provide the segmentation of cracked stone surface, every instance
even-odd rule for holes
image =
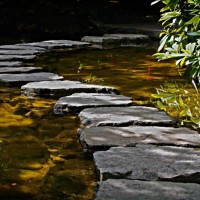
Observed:
[[[40,67],[0,67],[0,74],[4,74],[6,71],[7,75],[9,73],[24,73],[37,72],[41,72],[42,70],[42,68]]]
[[[168,126],[174,124],[174,120],[163,111],[160,111],[156,108],[149,107],[143,106],[131,106],[129,107],[118,107],[92,108],[84,109],[84,110],[80,112],[79,116],[81,121],[83,125],[88,127],[95,126],[127,126],[135,124],[146,125],[159,125]]]
[[[199,184],[189,183],[175,183],[171,182],[141,181],[133,180],[117,179],[119,180],[114,179],[110,179],[100,183],[100,186],[95,198],[95,200],[199,200],[200,194],[200,186]]]
[[[122,146],[134,146],[137,144],[147,144],[166,145],[170,145],[190,147],[200,147],[200,134],[196,131],[186,128],[161,127],[153,126],[139,126],[119,127],[115,127],[105,126],[103,127],[94,127],[82,129],[81,128],[79,132],[80,138],[79,138],[83,147],[83,151],[88,153],[93,152],[97,150],[101,150],[108,149],[111,147]]]
[[[37,96],[56,97],[60,97],[68,95],[71,95],[75,93],[79,93],[83,92],[88,93],[118,93],[118,92],[115,88],[104,86],[97,85],[91,84],[85,84],[78,81],[69,81],[65,80],[67,81],[56,81],[50,82],[52,81],[46,81],[31,83],[29,83],[21,87],[21,91],[23,95],[30,96]]]
[[[200,151],[193,148],[180,147],[166,146],[142,145],[136,145],[136,147],[113,147],[107,151],[99,151],[94,153],[94,160],[98,173],[100,181],[112,178],[123,178],[135,180],[158,181],[156,180],[164,181],[187,182],[200,183]]]
[[[4,84],[8,86],[22,86],[22,85],[27,83],[30,82],[51,80],[52,81],[61,80],[64,78],[61,76],[59,76],[56,74],[48,72],[38,72],[36,73],[17,74],[0,74],[0,80],[1,84]]]
[[[82,110],[86,108],[95,107],[101,107],[120,106],[127,106],[132,105],[132,99],[129,97],[124,96],[122,95],[110,94],[90,93],[77,93],[70,96],[63,97],[59,99],[56,103],[54,107],[54,113],[57,114],[64,114],[73,113],[77,114],[78,113]]]

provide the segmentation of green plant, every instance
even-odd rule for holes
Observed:
[[[153,103],[162,110],[166,111],[168,114],[176,118],[180,126],[183,125],[191,126],[196,129],[200,129],[200,96],[198,93],[194,92],[193,88],[188,89],[188,85],[183,85],[176,83],[170,82],[166,82],[160,89],[156,89],[157,93],[156,94],[152,94],[153,99]]]
[[[197,90],[197,85],[200,85],[200,29],[199,31],[200,25],[200,0],[156,0],[152,2],[152,5],[159,2],[163,2],[164,6],[161,10],[161,17],[159,21],[162,22],[163,30],[160,35],[161,38],[159,47],[157,53],[154,54],[158,60],[175,59],[176,61],[176,67],[179,69],[185,69],[183,76],[188,80],[193,83],[193,84]]]

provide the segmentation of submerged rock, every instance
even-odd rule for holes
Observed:
[[[200,147],[200,136],[198,132],[187,128],[160,127],[154,126],[140,126],[118,127],[112,127],[106,126],[104,127],[94,127],[82,129],[79,131],[80,139],[82,145],[85,152],[90,153],[99,150],[109,149],[110,147],[119,146],[134,146],[139,143],[146,144],[166,145],[185,146],[196,147]]]
[[[167,126],[171,125],[175,123],[174,119],[173,119],[163,111],[161,111],[156,108],[149,107],[143,106],[133,106],[129,107],[118,107],[92,108],[84,109],[84,110],[80,112],[79,116],[83,125],[91,127],[92,126],[127,126],[135,124],[146,125],[160,125]]]
[[[57,80],[61,80],[64,78],[61,76],[59,76],[56,74],[48,72],[38,72],[36,73],[17,74],[0,74],[0,83],[9,86],[22,86],[22,85],[27,83],[30,82],[44,81],[49,80],[53,81]]]
[[[118,92],[115,88],[104,86],[97,85],[91,84],[85,84],[78,81],[69,81],[65,80],[67,81],[46,81],[31,83],[29,83],[21,87],[21,91],[23,95],[30,96],[38,96],[55,97],[59,97],[69,95],[71,95],[75,93],[79,93],[83,92],[90,93],[118,93]]]
[[[154,181],[148,182],[150,181],[139,181],[135,180],[117,179],[119,180],[113,179],[109,179],[109,180],[101,182],[100,181],[100,186],[98,192],[97,192],[95,200],[190,200],[188,199],[194,200],[198,200],[200,195],[200,186],[199,184],[187,183],[181,183],[163,182],[159,181],[159,182]]]
[[[127,106],[132,105],[132,100],[130,97],[122,96],[124,95],[109,94],[89,93],[77,93],[70,96],[63,97],[59,99],[56,103],[54,107],[54,113],[57,114],[65,114],[78,113],[82,110],[86,108],[95,107],[101,107],[120,106]]]
[[[163,180],[181,182],[200,183],[200,151],[196,151],[192,148],[178,147],[166,146],[142,145],[136,145],[136,147],[113,147],[107,151],[100,151],[94,153],[94,160],[98,173],[100,180],[105,180],[111,178],[125,178],[135,180],[153,181],[158,180]]]

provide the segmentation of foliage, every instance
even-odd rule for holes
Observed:
[[[200,0],[155,0],[151,5],[161,2],[165,5],[161,10],[161,17],[159,21],[162,22],[163,30],[160,35],[161,39],[160,44],[158,51],[155,55],[159,61],[167,59],[171,59],[171,58],[176,60],[176,65],[178,69],[184,68],[184,77],[195,85],[200,85]]]
[[[180,125],[188,125],[200,130],[200,96],[198,93],[194,92],[194,88],[190,89],[186,89],[189,87],[186,85],[181,85],[177,83],[166,82],[163,87],[160,88],[162,89],[157,89],[156,88],[157,94],[152,94],[152,97],[157,101],[153,101],[159,108],[165,111],[170,115],[175,117],[178,122],[180,122],[179,126]]]

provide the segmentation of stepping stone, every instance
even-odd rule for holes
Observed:
[[[20,73],[26,73],[37,72],[41,72],[43,69],[40,67],[0,67],[0,74],[5,74],[6,71],[7,74],[10,73],[8,74],[13,73],[17,74]]]
[[[121,46],[131,46],[145,44],[146,42],[146,44],[150,42],[150,38],[146,35],[142,34],[125,34],[119,33],[121,34],[104,34],[104,37],[115,37],[120,39],[121,41]]]
[[[96,107],[100,107],[121,106],[128,106],[132,105],[132,100],[130,97],[122,96],[124,95],[109,94],[89,93],[77,93],[70,96],[63,97],[59,99],[56,103],[54,107],[54,113],[63,115],[64,114],[70,114],[74,113],[76,114],[80,112],[82,110],[86,108]]]
[[[35,50],[29,50],[31,49],[23,50],[24,49],[20,50],[4,50],[0,49],[0,55],[32,55],[40,53],[39,51]]]
[[[137,144],[145,144],[166,145],[194,147],[200,147],[200,134],[196,131],[186,128],[161,127],[153,126],[140,126],[118,127],[113,127],[105,126],[103,127],[94,127],[82,129],[79,132],[80,138],[79,138],[83,147],[84,152],[91,153],[98,150],[103,150],[111,148],[109,147],[124,146],[128,146],[126,147],[134,146]]]
[[[20,66],[24,63],[17,61],[7,61],[1,62],[0,60],[0,67],[15,67]]]
[[[0,55],[0,61],[25,61],[34,60],[36,57],[36,55]]]
[[[118,93],[118,91],[114,88],[106,86],[95,85],[91,84],[85,84],[78,81],[45,81],[41,82],[29,83],[21,87],[21,91],[23,95],[30,96],[37,96],[56,97],[60,97],[68,95],[71,95],[75,93],[79,93],[83,92],[88,93]]]
[[[95,200],[199,200],[200,194],[200,186],[199,184],[189,183],[179,183],[155,181],[144,181],[132,180],[120,179],[118,180],[114,179],[110,179],[100,183],[100,186],[95,198]]]
[[[43,52],[48,51],[44,48],[34,46],[30,46],[26,45],[23,43],[22,44],[10,45],[0,45],[0,49],[5,50],[32,50],[37,51],[42,53]]]
[[[80,112],[79,116],[81,121],[83,125],[88,127],[97,126],[129,126],[134,124],[143,125],[150,125],[169,126],[175,124],[175,120],[173,119],[163,111],[160,111],[156,108],[149,107],[143,106],[132,106],[130,107],[118,107],[92,108],[84,109],[84,110]]]
[[[50,41],[45,41],[29,43],[23,44],[23,46],[31,46],[40,47],[48,49],[52,49],[67,48],[81,48],[89,46],[89,43],[76,41],[66,40],[48,40]]]
[[[136,145],[136,147],[113,147],[107,151],[98,151],[93,154],[95,163],[98,173],[100,180],[105,180],[110,178],[140,180],[149,181],[158,181],[185,182],[200,183],[200,153],[199,149],[196,150],[192,148],[181,147],[165,146],[143,145]]]
[[[0,74],[0,80],[1,84],[9,86],[21,86],[29,82],[45,81],[48,80],[54,81],[58,80],[62,80],[63,78],[62,76],[58,76],[57,74],[46,72],[37,72],[39,73],[35,73],[19,74]]]

